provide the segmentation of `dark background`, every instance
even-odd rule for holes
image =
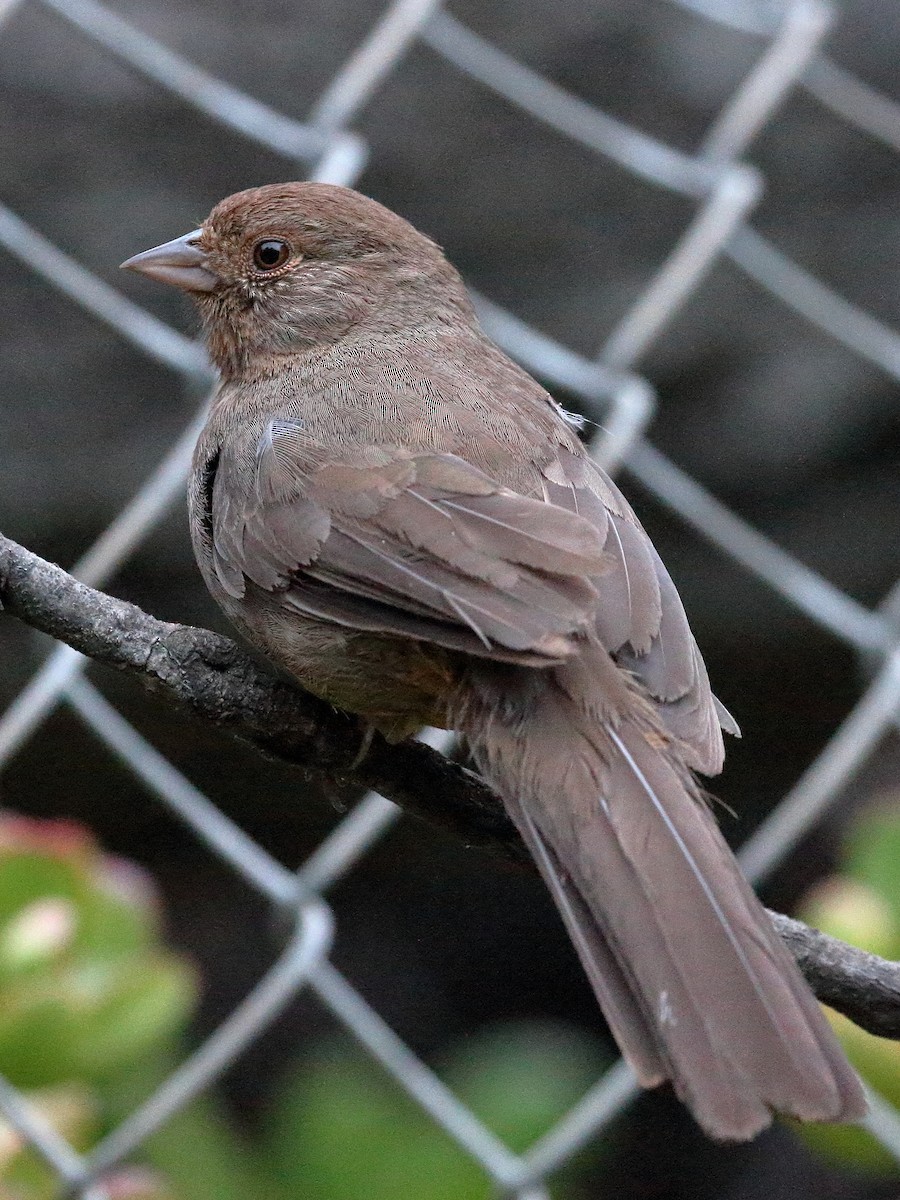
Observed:
[[[723,262],[716,266],[640,365],[661,395],[652,440],[740,512],[821,573],[866,603],[877,603],[897,574],[899,416],[896,381],[865,364]],[[559,137],[461,75],[425,46],[415,46],[356,123],[373,147],[360,187],[429,232],[480,291],[579,351],[592,353],[646,283],[691,214],[690,206]],[[196,226],[216,200],[234,190],[292,175],[283,160],[222,129],[119,64],[55,15],[33,2],[14,13],[0,33],[0,175],[5,202],[81,262],[180,329],[195,329],[184,299],[115,270],[122,258]],[[548,900],[535,880],[406,821],[336,889],[337,963],[415,1050],[428,1056],[490,1019],[547,1013],[598,1028],[594,1004]],[[0,344],[0,524],[4,532],[63,564],[71,564],[124,504],[184,426],[194,404],[180,383],[4,254],[0,258],[5,333]],[[813,758],[865,686],[854,655],[672,520],[626,479],[626,488],[677,580],[718,692],[744,728],[715,791],[740,813],[724,827],[739,842]],[[663,0],[509,0],[486,3],[454,3],[455,15],[578,95],[685,150],[691,150],[761,51],[760,40],[699,20]],[[164,884],[173,939],[201,962],[207,983],[201,1031],[225,1015],[271,961],[278,943],[262,904],[194,843],[70,715],[60,710],[7,769],[1,801],[17,811],[78,816],[95,828],[106,846],[146,863]],[[748,155],[768,181],[753,223],[797,261],[877,317],[896,324],[900,304],[900,156],[867,139],[797,89]],[[117,10],[200,65],[299,118],[381,11],[373,0],[189,0],[185,4],[118,0]],[[621,1197],[855,1197],[896,1194],[824,1170],[782,1130],[747,1148],[712,1148],[671,1101],[654,1095],[634,1107],[612,1175],[607,1162],[602,1188]],[[220,806],[288,864],[295,865],[338,820],[335,805],[353,799],[315,786],[161,707],[118,679],[94,670],[94,678],[149,738]],[[181,504],[109,586],[162,618],[223,627],[195,572]],[[889,0],[848,1],[828,52],[887,94],[895,94],[900,8]],[[241,1120],[256,1120],[281,1063],[328,1023],[305,998],[230,1074],[228,1093]],[[840,820],[832,820],[781,870],[766,899],[784,908],[828,866]],[[13,621],[0,623],[0,701],[10,700],[48,649]],[[843,815],[896,776],[889,746],[839,807]]]

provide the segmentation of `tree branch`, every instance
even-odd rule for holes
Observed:
[[[232,640],[207,630],[159,621],[133,605],[89,587],[0,534],[0,607],[37,629],[64,642],[96,661],[133,675],[150,691],[241,738],[268,756],[333,777],[344,778],[380,792],[411,813],[449,830],[468,844],[485,846],[522,861],[530,861],[494,792],[476,775],[415,741],[392,746],[377,732],[357,764],[367,731],[359,720],[340,712],[263,666]]]
[[[890,962],[806,925],[800,921],[767,909],[776,929],[793,955],[813,991],[820,1000],[843,1014],[869,1032],[885,1038],[900,1039],[900,962]]]
[[[409,813],[450,831],[468,845],[475,845],[525,864],[531,862],[499,799],[476,774],[416,742],[389,745],[377,732],[361,760],[357,761],[366,732],[356,719],[338,712],[290,682],[278,678],[228,638],[202,629],[159,621],[133,605],[90,588],[0,534],[0,606],[33,627],[64,642],[93,659],[131,674],[150,690],[208,722],[225,729],[267,755],[311,771],[344,778],[385,795]],[[900,1038],[900,964],[887,962],[774,912],[771,918],[818,997],[869,1031],[885,1037]]]

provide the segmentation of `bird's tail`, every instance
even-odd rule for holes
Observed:
[[[499,667],[503,679],[482,672],[470,691],[464,722],[479,768],[501,794],[552,893],[617,1042],[645,1087],[669,1080],[705,1131],[718,1139],[746,1140],[769,1124],[773,1110],[805,1120],[836,1121],[860,1118],[866,1107],[861,1086],[813,996],[738,867],[700,793],[653,709],[599,648],[551,672]]]

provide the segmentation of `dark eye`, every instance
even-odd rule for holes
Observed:
[[[256,269],[260,271],[271,271],[283,265],[291,255],[291,246],[282,239],[265,239],[258,242],[253,248],[253,262]]]

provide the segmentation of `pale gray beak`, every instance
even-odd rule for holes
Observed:
[[[198,229],[178,238],[133,256],[121,264],[121,268],[132,270],[189,292],[210,292],[220,284],[220,278],[206,267],[206,255],[197,243],[203,231]]]

